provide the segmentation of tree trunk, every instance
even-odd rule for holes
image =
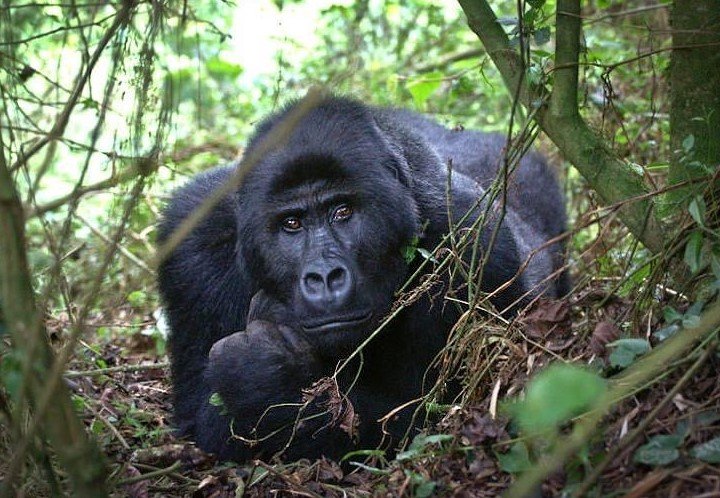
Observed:
[[[84,498],[102,498],[107,497],[105,460],[97,445],[87,436],[84,426],[75,414],[68,390],[61,381],[52,391],[46,394],[47,375],[51,368],[53,360],[52,352],[47,341],[41,315],[36,305],[27,258],[24,230],[24,214],[2,151],[2,144],[0,139],[0,300],[6,325],[13,339],[13,346],[31,366],[26,368],[27,376],[24,380],[33,410],[33,419],[40,417],[41,433],[51,443],[60,462],[67,473],[73,489],[73,496]],[[0,495],[13,496],[13,480],[22,470],[25,450],[32,443],[32,435],[25,434],[22,440],[12,442],[16,451],[0,484]],[[15,407],[17,415],[21,413],[22,407]],[[42,401],[47,395],[47,402]]]
[[[670,127],[672,152],[669,179],[672,184],[702,177],[715,172],[720,164],[720,2],[716,0],[675,0],[672,12],[673,44],[670,73],[670,96],[671,100]],[[674,193],[670,199],[676,202],[685,202],[706,187],[705,181],[697,185],[687,186]]]

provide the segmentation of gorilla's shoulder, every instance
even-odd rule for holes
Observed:
[[[160,220],[158,231],[158,241],[162,242],[167,239],[174,230],[196,209],[201,205],[203,201],[230,179],[235,169],[234,165],[219,166],[195,175],[191,180],[173,192]],[[223,199],[213,208],[212,213],[206,220],[213,220],[201,222],[199,229],[211,230],[225,233],[229,230],[235,232],[234,209],[230,195]]]

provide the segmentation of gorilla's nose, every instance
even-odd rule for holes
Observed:
[[[342,262],[334,261],[321,261],[307,266],[301,280],[301,295],[308,305],[319,309],[329,306],[337,308],[342,307],[350,301],[353,285],[351,272]]]

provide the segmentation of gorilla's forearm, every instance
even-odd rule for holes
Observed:
[[[303,390],[308,388],[327,372],[307,342],[290,328],[261,320],[254,320],[248,324],[247,330],[233,334],[216,342],[210,352],[205,377],[208,386],[207,403],[199,413],[200,420],[196,424],[202,435],[203,427],[223,425],[226,429],[220,439],[214,434],[205,434],[204,446],[227,458],[268,457],[284,449],[292,453],[295,440],[304,441],[317,431],[328,425],[331,418],[321,398],[304,400]],[[321,445],[317,449],[322,452],[328,449]],[[216,392],[220,399],[211,398]],[[252,369],[251,365],[263,365]]]

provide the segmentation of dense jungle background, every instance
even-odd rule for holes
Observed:
[[[0,1],[0,496],[132,496],[500,496],[525,496],[540,485],[545,496],[720,497],[720,392],[718,347],[720,264],[717,182],[720,148],[720,6],[716,0],[564,0],[472,1],[393,0],[81,1]],[[392,460],[374,449],[347,455],[345,461],[253,462],[243,466],[219,461],[173,435],[165,325],[156,287],[156,221],[169,193],[198,171],[237,160],[254,125],[266,114],[318,87],[375,103],[425,112],[448,126],[499,132],[507,136],[506,164],[533,146],[546,156],[562,180],[570,221],[566,239],[573,290],[563,301],[539,301],[511,322],[471,306],[442,356],[444,373],[462,378],[463,394],[451,404],[425,403],[440,421],[413,437]],[[427,273],[454,272],[451,251],[425,252]]]

